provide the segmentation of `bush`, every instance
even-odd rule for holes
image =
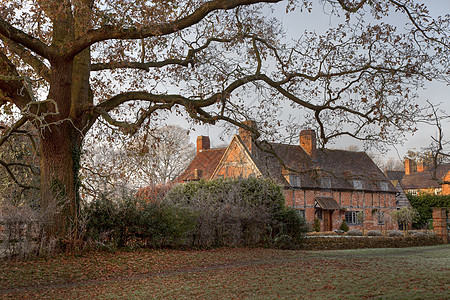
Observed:
[[[288,207],[283,207],[276,216],[276,220],[279,222],[278,229],[279,234],[289,236],[294,244],[298,244],[302,242],[306,232],[308,231],[308,227],[305,220],[297,214],[296,210],[292,208]]]
[[[349,227],[345,219],[344,220],[343,218],[342,223],[339,228],[341,230],[344,232],[348,232],[349,231]]]
[[[319,232],[320,232],[321,227],[320,220],[316,218],[314,219],[314,223],[313,225],[314,231]]]
[[[134,198],[129,198],[119,201],[113,201],[103,196],[86,205],[84,209],[84,214],[87,219],[86,232],[86,237],[104,246],[122,247],[135,245],[135,244],[155,247],[180,245],[184,244],[188,234],[195,227],[195,216],[189,212],[176,207],[160,204],[141,202]]]
[[[440,196],[429,194],[421,194],[417,196],[410,195],[408,194],[407,196],[413,208],[417,210],[419,214],[419,218],[413,223],[413,228],[421,228],[427,225],[427,220],[432,218],[432,207],[450,207],[450,195]]]
[[[367,232],[367,236],[382,236],[381,232],[378,230],[371,230]]]
[[[397,230],[392,230],[388,232],[388,236],[391,237],[403,237],[404,235],[401,231]]]
[[[286,234],[296,243],[300,241],[303,234],[306,230],[305,222],[292,210],[284,207],[284,197],[281,187],[267,179],[247,178],[249,179],[221,179],[209,181],[197,181],[175,186],[166,196],[164,202],[194,212],[197,217],[196,227],[191,237],[192,246],[206,247],[228,245],[238,245],[273,244],[276,238]]]
[[[352,236],[361,236],[363,235],[361,231],[359,230],[351,230],[347,232],[347,235]]]

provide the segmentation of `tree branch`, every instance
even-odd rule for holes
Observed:
[[[7,163],[2,160],[0,160],[0,165],[2,165],[6,170],[6,171],[10,177],[20,188],[27,189],[40,189],[40,188],[36,186],[26,185],[19,182],[10,168],[11,164]],[[29,166],[28,166],[28,167],[32,168]]]
[[[7,39],[0,34],[0,38],[8,47],[8,49],[18,55],[25,63],[29,65],[41,76],[48,82],[50,81],[50,69],[46,66],[42,60],[35,56],[28,50],[20,44],[13,41]]]
[[[162,36],[177,32],[198,23],[210,13],[219,10],[227,10],[235,8],[239,6],[248,5],[258,3],[275,3],[283,0],[212,0],[203,4],[190,14],[180,19],[170,22],[148,26],[142,28],[132,27],[122,28],[124,27],[105,26],[88,32],[75,40],[70,49],[67,49],[65,56],[69,57],[73,57],[88,47],[97,42],[113,39],[140,39],[155,36]]]
[[[20,44],[24,46],[39,55],[45,58],[49,59],[55,56],[56,52],[47,45],[39,40],[14,27],[2,18],[0,18],[0,35],[1,35],[10,40]]]

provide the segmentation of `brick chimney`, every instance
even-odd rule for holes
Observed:
[[[427,168],[426,163],[422,160],[421,160],[417,162],[417,172],[422,172],[426,170],[427,170]]]
[[[300,145],[311,158],[316,158],[317,154],[316,135],[315,130],[307,129],[309,130],[302,130],[300,133]]]
[[[208,136],[198,136],[197,139],[197,154],[202,151],[208,149],[210,149],[210,140]]]
[[[252,150],[252,142],[254,138],[252,132],[247,130],[243,128],[239,128],[239,136],[242,140],[244,144],[250,152],[251,154]],[[244,121],[243,124],[248,126],[249,127],[256,129],[256,122],[255,122],[251,120],[246,120],[248,121]]]
[[[413,170],[412,169],[412,160],[410,159],[405,159],[404,164],[405,171],[405,175],[409,175],[411,174]]]

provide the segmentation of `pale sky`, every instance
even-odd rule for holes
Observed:
[[[276,5],[275,14],[282,19],[288,36],[294,38],[300,33],[307,29],[316,31],[318,33],[325,31],[328,27],[338,25],[339,18],[327,16],[327,7],[318,6],[313,8],[313,14],[308,14],[295,12],[288,14],[284,13],[286,2]],[[436,130],[433,126],[429,126],[424,124],[419,124],[417,132],[413,135],[407,134],[405,143],[402,145],[398,145],[387,153],[383,155],[386,159],[390,157],[397,158],[402,158],[408,150],[419,150],[424,147],[428,146],[431,142],[431,136],[436,135]],[[450,114],[450,87],[442,83],[426,83],[425,88],[417,91],[419,95],[418,103],[425,104],[427,100],[434,104],[440,104],[441,109],[443,109]],[[196,126],[195,131],[190,134],[191,139],[194,144],[197,135],[209,135],[211,140],[212,146],[222,145],[231,139],[231,135],[225,137],[225,142],[218,137],[222,136],[223,128],[219,126]],[[446,14],[450,13],[450,0],[434,0],[425,2],[433,15]],[[350,145],[358,145],[358,142],[347,138],[342,138],[334,144],[329,146],[335,148],[343,148]],[[170,117],[167,123],[175,123],[187,127],[186,121],[179,118]],[[396,25],[400,27],[402,23],[402,20],[395,19]],[[450,128],[450,122],[444,128]]]

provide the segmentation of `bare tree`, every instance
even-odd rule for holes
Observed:
[[[187,166],[195,155],[194,145],[190,142],[187,130],[177,125],[167,125],[155,129],[147,127],[129,139],[116,139],[113,147],[107,143],[91,143],[86,147],[83,157],[83,166],[81,171],[84,187],[83,191],[91,196],[96,197],[100,194],[114,194],[118,196],[135,192],[140,188],[150,185],[164,184],[175,179]]]
[[[309,13],[312,4],[318,2],[331,8],[331,15],[343,14],[346,18],[322,35],[307,31],[293,43],[285,43],[280,22],[267,16],[267,3],[283,2],[274,0],[105,1],[86,0],[4,1],[0,2],[0,108],[11,108],[16,117],[8,119],[11,130],[17,130],[26,122],[31,122],[40,133],[41,207],[46,208],[60,202],[63,208],[53,215],[47,229],[51,236],[66,236],[70,223],[77,217],[80,158],[84,138],[97,121],[104,120],[110,127],[134,134],[141,125],[160,116],[162,111],[185,112],[193,121],[214,124],[221,120],[250,130],[241,122],[249,115],[256,115],[266,122],[264,129],[274,129],[271,117],[282,101],[308,113],[309,124],[317,128],[324,143],[337,136],[346,135],[369,141],[395,141],[395,135],[388,135],[393,130],[408,130],[414,127],[414,119],[421,112],[414,101],[414,90],[426,79],[448,79],[447,67],[449,50],[449,17],[432,18],[424,4],[411,0],[286,0],[286,9],[298,14]],[[407,21],[400,31],[388,23],[395,13]],[[248,106],[247,97],[255,95],[259,103]]]

